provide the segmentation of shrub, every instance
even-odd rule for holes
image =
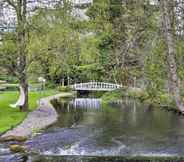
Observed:
[[[46,82],[46,88],[49,89],[55,89],[57,87],[56,84],[55,84],[51,82]]]
[[[69,86],[59,86],[58,89],[60,92],[67,92],[72,91],[71,87]]]
[[[106,92],[102,97],[102,101],[105,103],[109,103],[116,100],[121,99],[125,94],[123,93],[125,92],[121,90],[123,89],[119,90],[121,89],[117,90],[111,91],[110,92]]]

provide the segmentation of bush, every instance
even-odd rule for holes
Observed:
[[[120,90],[109,91],[111,92],[106,92],[102,97],[103,104],[104,103],[108,103],[121,99],[125,94],[123,93],[125,92],[121,90],[123,89],[118,89]]]
[[[8,76],[10,75],[0,75],[0,80],[7,81],[5,82],[12,83],[18,83],[18,79],[15,77],[10,76],[12,75]]]
[[[58,89],[60,92],[67,92],[72,91],[71,87],[69,86],[59,86]]]
[[[2,84],[0,87],[4,88],[4,90],[11,91],[15,91],[19,90],[19,88],[18,84],[9,84],[5,83],[7,84]]]
[[[117,100],[121,99],[126,96],[132,98],[136,98],[141,100],[142,102],[148,98],[148,94],[143,90],[134,88],[130,88],[124,87],[126,88],[119,89],[114,91],[108,92],[105,93],[102,97],[103,102],[107,103]]]
[[[55,84],[51,82],[46,82],[46,88],[49,89],[55,89],[57,87],[56,84]]]

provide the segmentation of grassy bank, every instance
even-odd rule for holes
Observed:
[[[104,103],[114,102],[113,101],[122,99],[124,97],[128,97],[137,98],[141,100],[145,100],[148,96],[149,95],[142,90],[140,89],[127,88],[123,88],[124,89],[113,90],[115,91],[106,92],[102,97],[103,104]]]
[[[4,92],[0,92],[0,133],[4,132],[9,129],[15,126],[19,123],[26,117],[27,113],[25,112],[20,112],[18,108],[12,108],[8,105],[16,102],[18,97],[18,93],[14,91],[6,91]],[[35,109],[37,106],[37,102],[39,99],[40,98],[47,96],[49,96],[57,93],[57,91],[53,90],[46,90],[44,93],[40,94],[40,92],[30,92],[29,95],[29,103],[30,109],[31,111]]]
[[[125,89],[121,89],[105,93],[102,97],[102,100],[104,104],[107,103],[117,100],[122,99],[124,97],[129,97],[138,99],[142,102],[149,105],[163,107],[167,107],[171,109],[177,109],[173,98],[169,94],[162,92],[157,91],[156,95],[153,95],[153,93],[143,90],[140,89],[126,88]]]

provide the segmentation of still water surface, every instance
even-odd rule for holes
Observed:
[[[42,132],[27,142],[27,146],[31,149],[39,153],[41,156],[29,156],[29,162],[42,162],[46,161],[53,162],[73,162],[78,161],[82,162],[95,161],[123,161],[123,157],[133,157],[137,156],[152,157],[156,156],[159,157],[173,158],[177,161],[176,157],[184,156],[184,117],[172,113],[159,108],[152,108],[144,105],[134,100],[128,99],[112,103],[108,105],[102,105],[100,99],[94,98],[77,98],[63,102],[59,99],[52,102],[59,115],[58,121],[53,125]]]
[[[90,98],[77,98],[67,102],[62,102],[58,100],[54,101],[53,103],[57,111],[60,115],[57,123],[46,130],[42,134],[37,136],[27,143],[32,149],[36,149],[43,155],[52,155],[65,156],[71,155],[94,156],[165,156],[163,157],[172,156],[180,156],[184,155],[184,118],[173,113],[162,110],[158,108],[153,108],[147,107],[134,100],[126,100],[117,102],[107,105],[102,105],[100,99]]]

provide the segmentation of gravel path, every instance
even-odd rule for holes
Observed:
[[[28,137],[32,135],[33,133],[34,132],[44,128],[52,124],[57,121],[57,117],[58,117],[57,113],[54,108],[51,104],[50,101],[53,99],[61,97],[71,96],[74,94],[70,93],[62,93],[60,94],[59,94],[41,99],[40,102],[39,107],[34,111],[29,113],[28,115],[22,123],[13,129],[7,132],[1,136],[2,138],[10,136],[21,136]]]

